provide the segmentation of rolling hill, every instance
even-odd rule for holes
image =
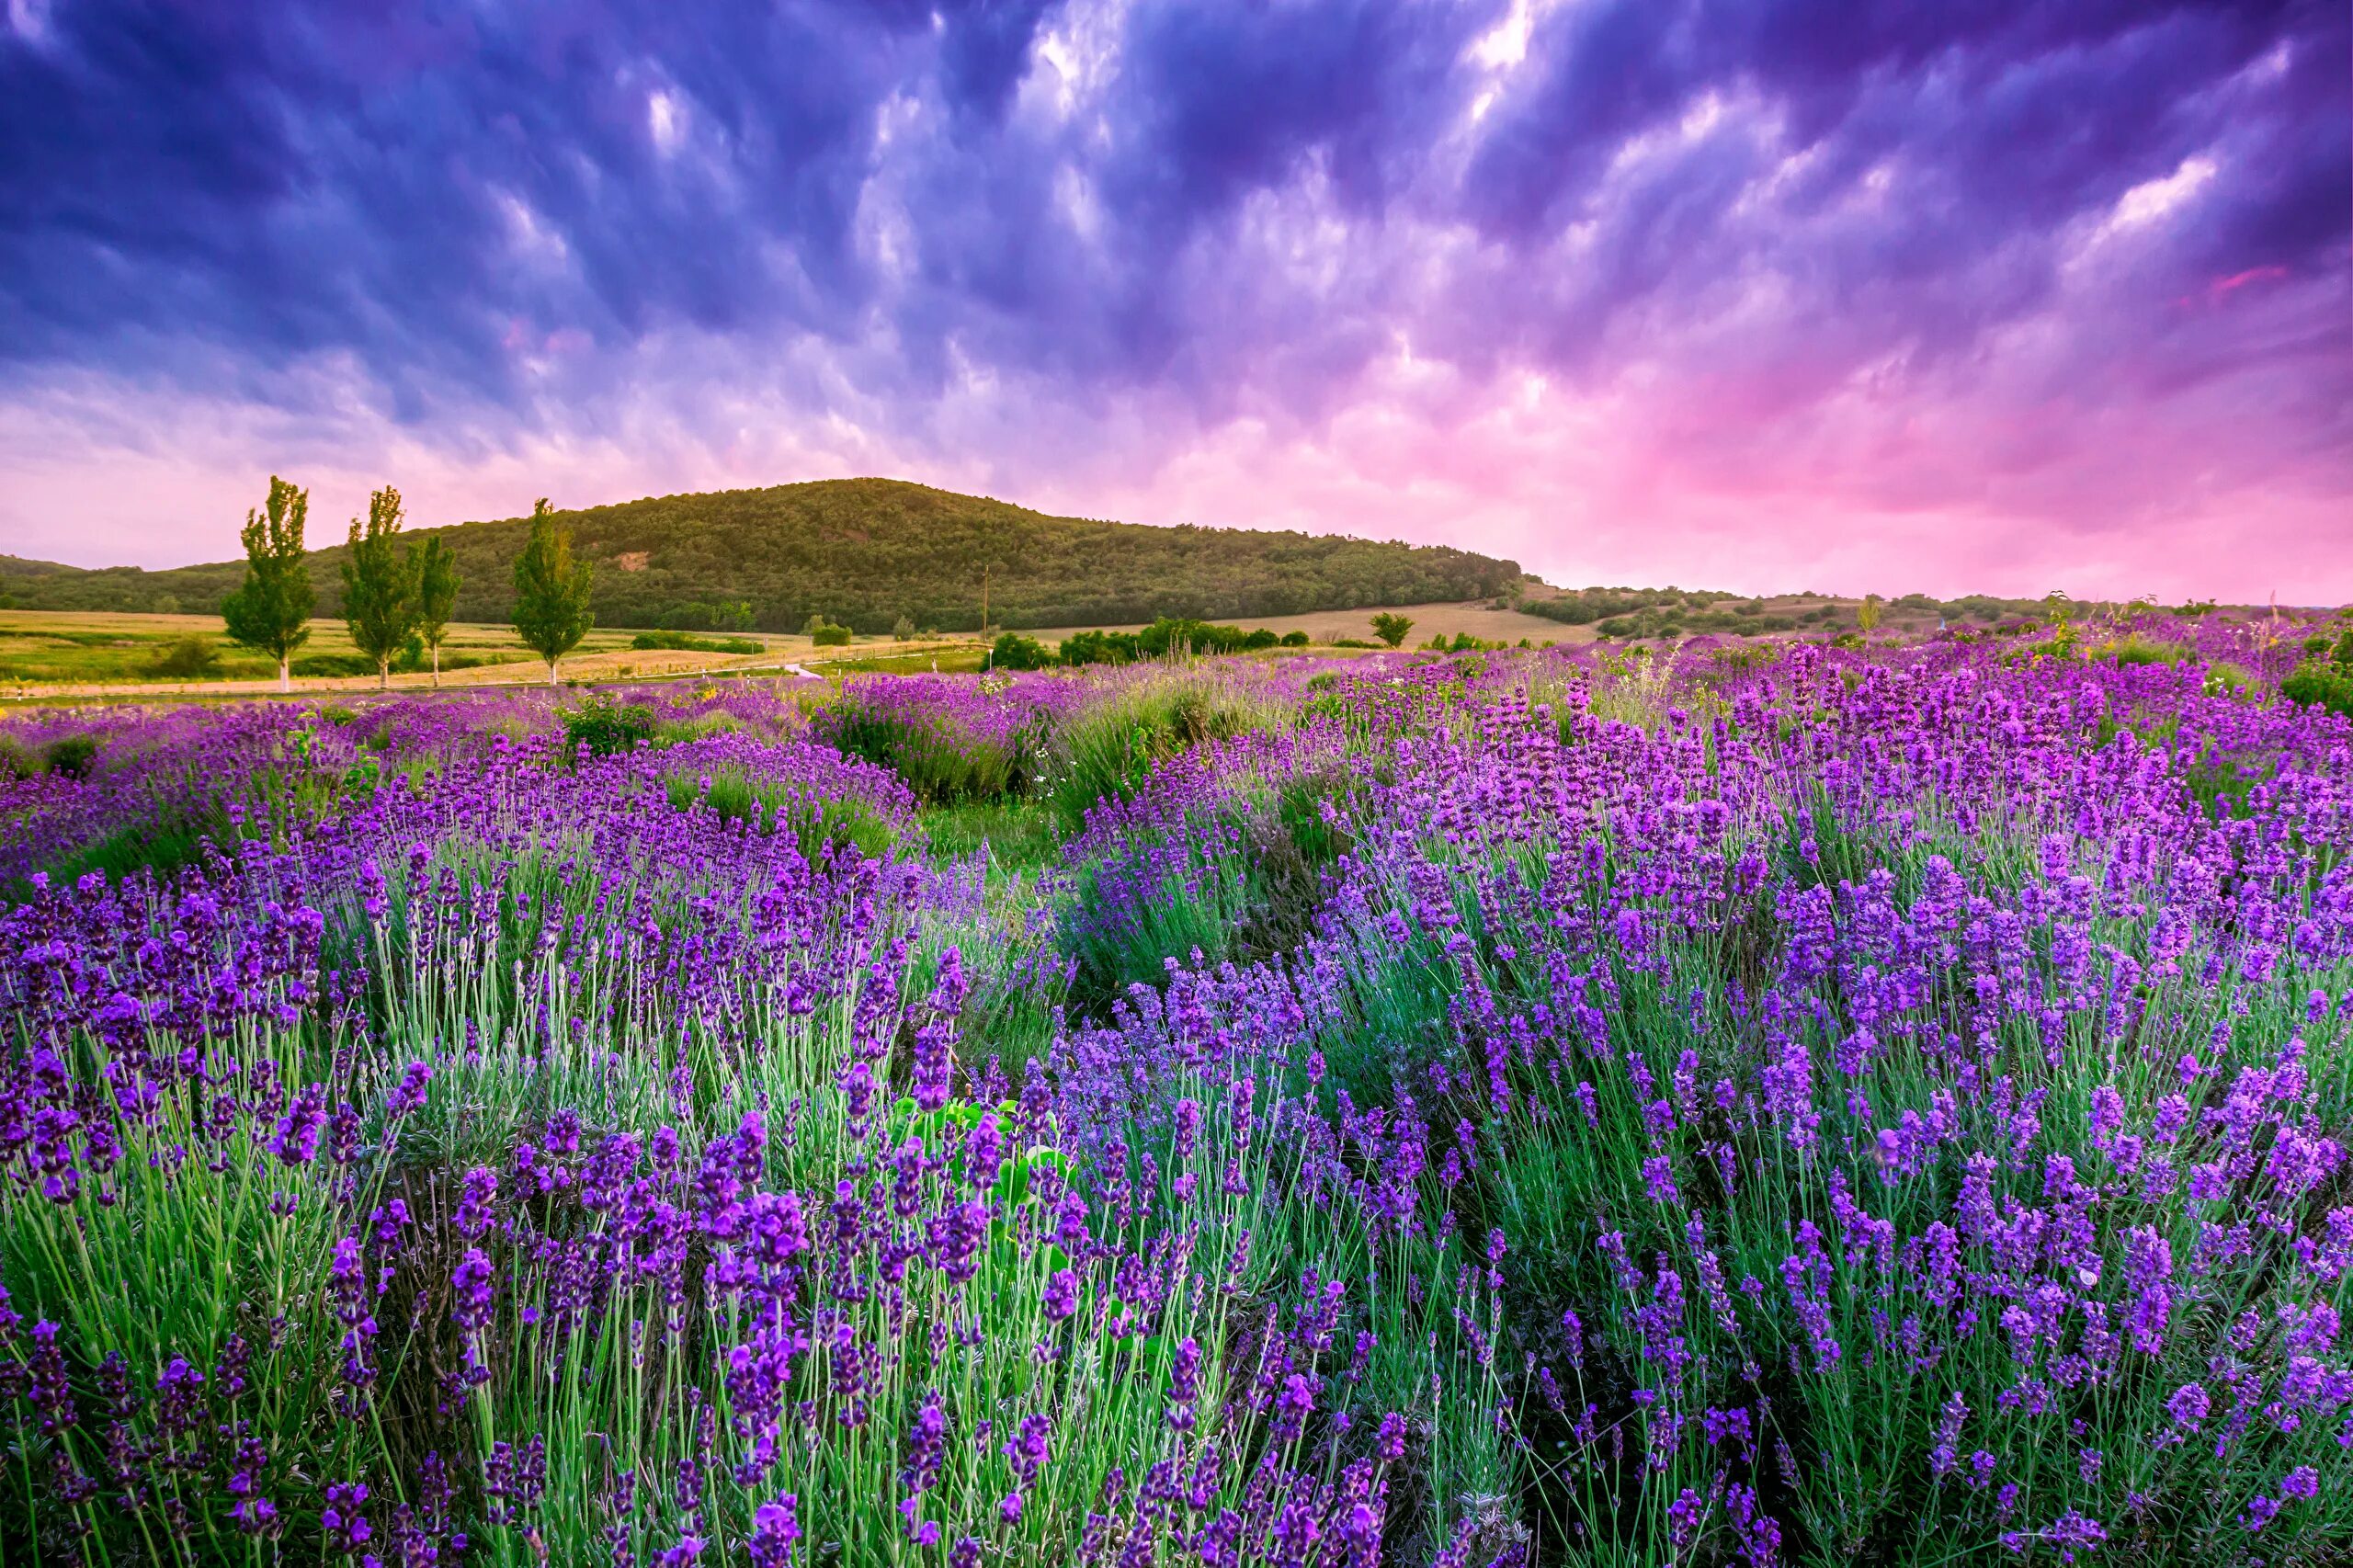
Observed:
[[[979,627],[985,571],[990,620],[1012,628],[1131,623],[1166,614],[1223,619],[1457,600],[1504,594],[1521,579],[1518,563],[1457,550],[1324,535],[1193,527],[1161,528],[1045,515],[1003,502],[884,479],[854,479],[646,499],[557,514],[574,530],[574,552],[595,563],[594,609],[603,626],[797,630],[813,613],[867,632],[888,631],[902,615],[920,627],[959,631]],[[84,569],[0,556],[0,596],[27,609],[212,612],[242,579],[242,561],[154,571],[129,568]],[[496,622],[510,614],[512,565],[528,530],[524,518],[467,522],[438,531],[456,553],[461,578],[457,619]],[[321,616],[338,613],[341,526],[313,517],[311,566]]]

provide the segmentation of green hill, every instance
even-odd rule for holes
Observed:
[[[602,626],[798,630],[813,612],[867,632],[887,631],[903,614],[920,627],[968,631],[980,626],[984,568],[991,621],[1013,628],[1142,622],[1162,615],[1222,619],[1465,599],[1505,593],[1521,577],[1517,563],[1448,548],[1297,533],[1191,527],[1161,528],[1048,516],[1005,503],[884,479],[859,479],[646,499],[557,514],[574,528],[575,552],[595,563],[595,610]],[[165,570],[74,568],[0,556],[0,591],[17,608],[211,612],[242,578],[241,561]],[[512,566],[528,529],[524,518],[464,523],[438,531],[455,551],[462,578],[457,619],[497,622],[510,615]],[[337,613],[340,542],[310,556],[322,616]],[[314,515],[313,537],[324,545],[342,530]]]

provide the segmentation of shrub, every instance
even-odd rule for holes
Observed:
[[[1057,662],[1057,656],[1036,640],[1016,632],[1007,631],[999,635],[993,646],[989,661],[991,668],[1018,671],[1029,671],[1046,668]]]
[[[376,667],[373,661],[360,654],[338,654],[313,653],[292,660],[290,672],[293,676],[312,678],[342,678],[376,675]]]
[[[146,664],[146,673],[166,678],[201,678],[217,675],[221,666],[220,654],[209,639],[195,635],[178,637],[163,645]]]
[[[764,652],[764,645],[756,640],[740,637],[708,637],[677,631],[652,631],[637,633],[630,644],[634,651],[685,651],[742,655]]]
[[[1301,630],[1295,630],[1283,634],[1279,640],[1280,646],[1295,648],[1305,647],[1311,644],[1308,633]]]
[[[2289,701],[2308,706],[2317,706],[2331,712],[2353,717],[2353,674],[2315,661],[2306,661],[2280,682],[2280,695]]]
[[[1122,665],[1132,663],[1142,656],[1139,640],[1136,634],[1086,630],[1064,639],[1059,647],[1059,657],[1065,665],[1077,666],[1096,664]]]
[[[852,635],[850,629],[845,626],[826,624],[818,627],[811,634],[814,645],[818,647],[845,646],[850,642]]]
[[[652,709],[645,705],[622,703],[617,699],[592,695],[585,702],[561,714],[569,748],[585,747],[594,756],[609,756],[631,750],[642,741],[651,741],[656,730],[656,718]]]
[[[55,775],[76,778],[87,778],[93,771],[101,743],[98,737],[85,733],[65,736],[51,742],[44,748],[43,756],[48,771]]]
[[[892,633],[894,641],[904,642],[913,638],[916,632],[916,628],[911,618],[903,613],[897,617],[893,623]]]
[[[1376,638],[1392,649],[1401,646],[1414,625],[1413,619],[1392,612],[1383,612],[1371,618],[1371,627]]]
[[[0,781],[18,780],[37,776],[42,769],[41,760],[31,750],[13,735],[0,733]]]

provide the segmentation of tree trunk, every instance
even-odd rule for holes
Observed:
[[[559,684],[558,674],[559,657],[550,657],[549,662],[549,667],[550,671],[549,683],[551,687]]]
[[[438,639],[432,645],[432,687],[438,689],[439,685],[438,656]]]
[[[278,663],[278,690],[282,693],[290,693],[290,653],[281,653]]]
[[[389,656],[380,656],[379,665],[380,691],[389,690]]]

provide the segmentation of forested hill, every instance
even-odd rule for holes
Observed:
[[[1517,563],[1456,550],[1324,535],[1192,527],[1162,528],[1049,516],[1005,503],[884,479],[858,479],[646,499],[558,514],[574,530],[575,551],[595,564],[594,608],[603,626],[738,626],[795,631],[814,613],[866,631],[888,631],[902,615],[922,629],[972,630],[981,623],[984,570],[991,621],[1008,627],[1110,625],[1172,616],[1230,619],[1465,599],[1506,592],[1521,576]],[[0,592],[22,608],[213,611],[243,577],[241,561],[159,571],[73,568],[0,556]],[[462,579],[456,618],[495,622],[512,610],[512,566],[528,529],[523,518],[465,523],[439,531],[455,551]],[[313,514],[311,568],[323,616],[337,611],[343,522]]]

